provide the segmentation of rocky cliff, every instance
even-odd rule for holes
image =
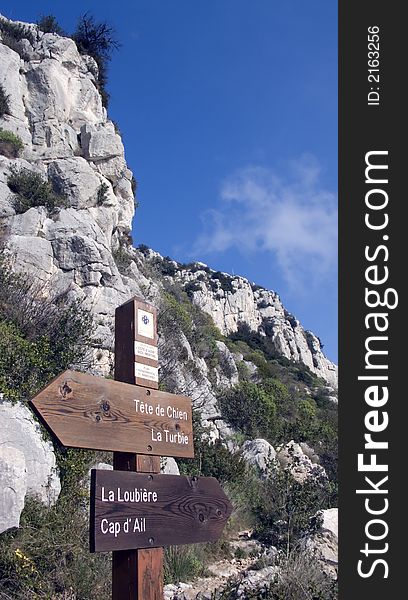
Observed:
[[[55,295],[68,291],[72,297],[84,298],[94,312],[98,326],[96,337],[102,340],[103,353],[98,354],[100,362],[107,364],[112,337],[112,317],[114,308],[136,293],[157,301],[158,290],[143,274],[143,254],[136,256],[126,247],[134,213],[133,175],[126,165],[122,141],[108,117],[96,85],[97,66],[93,58],[79,54],[73,40],[53,34],[44,34],[31,25],[33,41],[26,40],[17,50],[2,44],[0,54],[0,84],[9,98],[10,114],[4,114],[0,120],[0,128],[18,134],[25,146],[19,158],[0,157],[0,216],[8,234],[7,250],[17,269],[29,270]],[[209,314],[222,332],[227,335],[245,323],[253,330],[271,337],[278,353],[293,361],[301,362],[335,388],[337,383],[336,367],[322,353],[319,339],[313,333],[304,330],[299,321],[284,308],[277,294],[254,285],[243,278],[216,273],[200,263],[185,268],[176,265],[174,277],[188,287],[192,301]],[[12,194],[6,181],[12,168],[29,170],[40,174],[64,195],[67,207],[51,212],[42,207],[33,207],[21,214],[16,214]],[[125,252],[131,264],[125,275],[118,270],[118,260]]]
[[[95,370],[108,375],[112,365],[113,321],[115,308],[136,294],[162,307],[163,288],[178,286],[198,309],[208,314],[223,335],[228,336],[244,327],[270,340],[276,353],[294,364],[301,363],[326,382],[327,394],[334,398],[337,385],[337,367],[323,355],[319,339],[286,310],[276,293],[254,285],[244,278],[214,271],[202,263],[182,265],[145,248],[134,249],[130,236],[135,207],[135,180],[126,163],[121,138],[103,106],[97,84],[97,65],[91,57],[80,54],[73,39],[39,31],[35,26],[23,24],[32,33],[16,45],[5,38],[0,46],[0,86],[9,106],[0,117],[0,129],[18,136],[22,143],[22,150],[14,153],[0,143],[0,221],[3,239],[3,251],[14,271],[29,272],[41,285],[44,295],[54,297],[65,294],[91,308],[96,325],[94,350]],[[239,382],[239,363],[245,362],[241,353],[231,351],[223,341],[217,339],[216,348],[220,360],[214,365],[196,352],[188,336],[179,330],[176,340],[163,328],[160,341],[161,376],[170,390],[188,394],[200,409],[204,423],[209,426],[212,439],[230,440],[233,431],[222,418],[217,399],[217,392]],[[9,179],[12,173],[35,173],[64,201],[53,207],[34,205],[22,210]],[[38,489],[49,483],[46,479],[54,476],[52,461],[48,461],[42,480],[35,483]],[[13,432],[1,442],[22,452],[17,443],[20,433]],[[247,360],[246,368],[256,372],[257,366]],[[28,481],[22,493],[31,489]],[[12,516],[13,526],[19,517]]]

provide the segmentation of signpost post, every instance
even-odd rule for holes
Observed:
[[[163,546],[217,540],[232,510],[232,506],[216,480],[210,477],[185,477],[160,474],[160,456],[194,457],[191,400],[185,397],[158,391],[157,311],[154,307],[140,299],[135,298],[115,310],[115,381],[67,370],[56,378],[31,401],[31,405],[47,427],[64,446],[113,451],[113,471],[91,471],[90,546],[91,552],[112,551],[112,600],[163,600]]]
[[[157,310],[152,306],[136,298],[115,309],[115,379],[121,381],[146,387],[146,400],[150,398],[152,389],[158,389]],[[113,552],[112,561],[112,600],[163,600],[163,548],[154,548],[148,547],[144,549],[126,549]],[[113,459],[114,470],[131,471],[154,474],[160,473],[160,456],[154,456],[145,453],[133,454],[114,452]]]

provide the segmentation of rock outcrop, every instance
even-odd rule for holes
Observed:
[[[0,494],[2,499],[0,503],[0,532],[19,525],[19,518],[24,505],[24,499],[27,494],[34,495],[47,504],[53,504],[58,497],[61,487],[57,473],[56,462],[52,444],[44,439],[39,426],[34,419],[30,410],[24,404],[1,401],[0,407]]]
[[[224,273],[215,272],[202,263],[197,263],[190,268],[180,267],[175,276],[186,285],[193,302],[210,315],[223,334],[227,335],[237,331],[240,325],[245,324],[249,329],[271,337],[277,353],[292,361],[300,362],[308,366],[310,370],[336,388],[337,384],[337,367],[323,355],[319,339],[311,332],[304,329],[298,320],[285,309],[278,295],[259,286],[252,284],[245,278]]]
[[[141,274],[135,279],[124,280],[119,271],[114,256],[120,244],[129,234],[134,213],[133,176],[125,161],[123,144],[112,123],[108,118],[96,85],[97,66],[94,60],[79,53],[73,40],[53,34],[46,34],[35,30],[35,40],[32,44],[25,40],[23,57],[3,43],[0,47],[0,84],[9,99],[10,112],[0,119],[0,127],[19,136],[25,145],[21,158],[12,159],[0,155],[0,215],[8,235],[7,251],[16,269],[28,271],[41,281],[54,294],[68,292],[72,298],[83,298],[97,316],[98,333],[103,349],[112,346],[112,318],[114,307],[126,301],[133,295],[143,295],[140,285],[145,282]],[[16,214],[13,195],[6,183],[12,168],[38,173],[65,196],[67,207],[49,211],[42,207],[33,207],[22,214]]]
[[[327,475],[323,467],[312,460],[314,456],[317,460],[317,456],[312,449],[308,447],[308,451],[306,455],[305,448],[306,444],[302,446],[292,440],[291,441],[279,448],[277,448],[276,455],[277,461],[282,468],[287,468],[295,480],[303,484],[308,478],[321,479],[327,479]]]
[[[248,464],[257,468],[262,476],[266,475],[271,466],[271,462],[276,458],[276,452],[272,445],[264,439],[256,439],[254,440],[247,440],[242,447],[242,454],[243,458]]]
[[[338,508],[332,508],[321,511],[322,523],[320,529],[314,534],[306,539],[304,543],[305,547],[317,557],[325,571],[331,576],[337,578],[338,562]]]

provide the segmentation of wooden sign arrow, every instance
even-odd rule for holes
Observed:
[[[181,457],[194,457],[191,400],[186,397],[72,371],[66,371],[55,379],[45,388],[34,397],[30,404],[46,425],[64,446],[110,451]]]
[[[175,475],[145,474],[121,471],[92,470],[91,479],[91,494],[90,545],[91,552],[123,550],[215,541],[219,538],[232,510],[232,506],[216,479],[211,477],[192,478]]]

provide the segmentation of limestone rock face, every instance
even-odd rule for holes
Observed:
[[[15,448],[7,446],[0,446],[0,533],[14,527],[18,527],[19,523],[20,515],[24,507],[24,499],[27,491],[26,474],[26,467],[24,454]]]
[[[290,360],[303,363],[314,373],[325,380],[333,387],[337,389],[337,367],[323,355],[319,339],[311,332],[305,330],[297,319],[286,310],[277,294],[252,284],[245,278],[216,272],[201,263],[197,263],[192,269],[180,269],[175,277],[184,283],[194,303],[210,315],[223,334],[227,335],[236,331],[243,323],[251,330],[270,337],[277,352]]]
[[[115,133],[113,123],[107,124],[92,125],[86,124],[81,127],[81,144],[85,157],[89,160],[95,162],[116,157],[123,157],[124,153],[123,145],[120,136]]]
[[[4,530],[18,525],[21,511],[24,505],[24,498],[27,493],[37,496],[45,503],[53,504],[57,499],[61,488],[56,466],[55,456],[51,444],[43,439],[39,426],[35,421],[29,409],[23,404],[14,404],[4,401],[0,405],[0,488],[4,493],[4,502],[0,504],[0,522]]]
[[[216,385],[224,389],[238,384],[239,378],[237,366],[233,356],[224,342],[216,341],[216,344],[220,359],[221,365],[216,368]]]
[[[101,340],[101,372],[106,374],[112,345],[113,314],[116,307],[137,294],[151,301],[158,297],[158,286],[143,275],[143,256],[130,248],[123,249],[123,241],[130,231],[134,214],[133,176],[126,164],[122,140],[109,119],[96,86],[97,66],[94,60],[79,53],[73,40],[53,34],[44,34],[33,25],[27,25],[34,33],[34,42],[22,41],[24,48],[20,53],[0,43],[0,83],[10,99],[10,113],[0,118],[0,127],[20,136],[24,144],[22,156],[14,160],[0,155],[0,218],[9,235],[6,251],[16,270],[31,271],[52,294],[68,292],[70,297],[82,300],[94,312]],[[236,331],[241,324],[270,337],[277,351],[292,361],[301,361],[331,386],[337,388],[336,367],[323,355],[319,340],[286,311],[277,294],[254,285],[244,278],[215,273],[200,262],[193,269],[178,269],[174,279],[190,287],[191,300],[211,316],[224,335]],[[199,378],[194,383],[186,369],[176,367],[173,378],[178,390],[194,388],[192,395],[198,401],[204,399],[205,418],[214,419],[219,417],[212,388],[228,387],[238,381],[237,367],[228,349],[222,342],[217,342],[224,369],[215,369],[212,382],[207,381],[209,374],[204,361],[193,357]],[[48,213],[43,207],[33,207],[21,215],[15,215],[13,195],[7,185],[8,175],[12,167],[37,172],[65,195],[67,206]],[[129,263],[126,275],[118,267],[121,252],[127,254]]]
[[[132,278],[125,279],[120,273],[114,257],[122,239],[129,234],[134,213],[133,176],[125,161],[123,144],[112,123],[108,118],[96,85],[97,66],[94,60],[79,53],[73,40],[53,34],[44,34],[29,24],[34,34],[35,42],[24,41],[24,52],[18,52],[0,43],[0,84],[9,97],[10,113],[0,118],[0,127],[19,135],[25,145],[21,157],[14,160],[0,155],[0,219],[8,237],[5,252],[16,271],[28,271],[39,280],[50,295],[68,293],[71,299],[79,299],[94,312],[102,342],[100,371],[105,374],[109,367],[108,353],[112,350],[112,328],[114,309],[135,295],[144,295],[141,287],[147,281],[137,269]],[[33,207],[22,214],[15,215],[13,195],[7,185],[8,176],[12,168],[37,172],[65,196],[66,205],[51,212],[42,207]]]

